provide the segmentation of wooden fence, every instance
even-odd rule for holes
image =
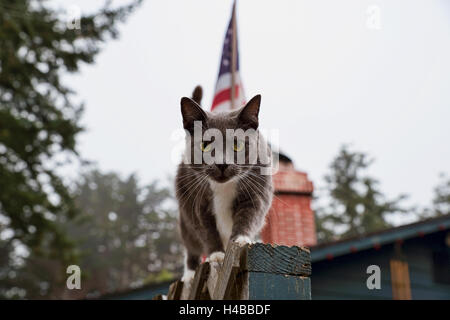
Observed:
[[[186,286],[179,280],[171,284],[167,296],[167,300],[225,300],[234,299],[238,300],[277,299],[295,299],[306,300],[311,299],[311,287],[310,283],[311,267],[310,249],[303,247],[295,247],[279,246],[259,243],[242,246],[232,243],[227,249],[223,263],[219,265],[206,262],[201,264],[197,269],[193,280],[190,286]],[[163,295],[157,295],[154,299],[163,299]]]

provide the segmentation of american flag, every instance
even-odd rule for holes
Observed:
[[[211,108],[211,111],[226,111],[242,107],[245,103],[245,97],[242,83],[239,72],[239,60],[237,34],[237,29],[235,19],[235,2],[233,5],[232,15],[226,32],[223,48],[218,78],[216,84],[214,97]],[[235,41],[234,70],[234,74],[233,71],[233,40]],[[234,98],[232,101],[232,84],[234,80]],[[234,30],[234,37],[233,34],[233,28]]]

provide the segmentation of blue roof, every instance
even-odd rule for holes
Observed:
[[[429,219],[411,224],[398,227],[392,228],[358,237],[318,245],[311,248],[311,256],[312,262],[315,262],[340,256],[372,248],[379,249],[382,245],[417,237],[422,237],[428,234],[450,229],[450,215],[445,215],[445,216]]]

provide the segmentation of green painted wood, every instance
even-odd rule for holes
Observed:
[[[392,299],[392,293],[389,262],[390,256],[394,254],[393,248],[385,246],[378,251],[376,250],[363,251],[332,259],[313,263],[314,274],[311,278],[312,296],[312,300],[331,299],[342,300],[369,299],[373,300],[384,299]],[[368,290],[366,282],[368,277],[367,267],[371,265],[376,265],[380,267],[381,271],[381,289]]]
[[[306,276],[311,275],[311,258],[309,248],[293,246],[291,247],[279,245],[257,243],[247,246],[247,257],[246,261],[247,265],[243,268],[250,272],[260,272],[289,275]]]
[[[248,272],[248,300],[311,300],[311,285],[310,278],[299,276],[293,276],[259,272]]]

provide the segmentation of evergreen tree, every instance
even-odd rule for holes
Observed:
[[[433,211],[435,216],[441,216],[450,214],[450,179],[444,174],[442,174],[440,183],[436,186],[434,190],[435,194],[433,200]]]
[[[142,285],[155,280],[154,275],[164,270],[168,271],[168,275],[178,272],[182,265],[181,245],[177,236],[177,216],[169,189],[158,187],[156,182],[144,187],[139,186],[137,178],[133,175],[123,180],[115,173],[103,174],[95,169],[83,175],[82,181],[77,188],[77,195],[76,202],[81,213],[76,219],[76,223],[70,224],[69,233],[81,243],[81,249],[83,253],[80,266],[86,277],[83,281],[84,287],[81,295],[119,291]]]
[[[327,241],[355,236],[375,231],[381,230],[391,226],[385,218],[390,214],[394,213],[407,212],[399,203],[406,197],[402,195],[392,200],[388,200],[379,189],[377,180],[366,175],[365,172],[373,162],[366,154],[359,152],[353,152],[349,150],[347,146],[343,146],[339,153],[330,165],[330,171],[325,177],[326,187],[326,191],[330,200],[326,205],[316,209],[316,216],[317,230],[319,241]]]
[[[3,285],[15,276],[11,265],[20,267],[24,258],[38,256],[72,262],[76,257],[72,241],[65,236],[59,225],[76,214],[75,204],[67,183],[56,173],[56,169],[71,159],[77,159],[76,138],[81,131],[80,120],[82,105],[73,102],[73,91],[61,81],[61,75],[77,72],[83,63],[91,64],[100,50],[102,43],[118,35],[117,24],[130,14],[140,1],[114,9],[107,5],[95,13],[80,17],[78,29],[68,28],[67,21],[60,20],[62,14],[47,6],[45,1],[19,0],[0,0],[0,233],[0,250],[8,250],[0,263],[0,294],[5,292]],[[20,256],[13,258],[4,258],[14,256],[19,252]],[[2,272],[5,268],[11,272]]]
[[[38,299],[76,299],[101,295],[124,290],[154,282],[171,279],[182,269],[182,249],[177,232],[177,217],[172,195],[168,189],[160,187],[156,182],[146,186],[140,186],[136,177],[132,175],[123,180],[115,173],[104,174],[96,170],[91,170],[82,175],[75,189],[75,203],[79,213],[75,218],[61,225],[65,233],[76,242],[80,257],[77,263],[81,270],[81,290],[67,290],[65,283],[67,275],[58,271],[64,266],[58,259],[44,258],[32,252],[24,263],[8,270],[14,270],[14,276],[5,278],[0,287],[0,297]],[[3,249],[0,244],[0,254]]]
[[[450,215],[450,180],[446,174],[442,173],[440,175],[440,180],[437,186],[434,187],[434,193],[431,207],[425,208],[422,212],[418,213],[419,219],[427,219],[431,217],[437,217],[446,215]]]

